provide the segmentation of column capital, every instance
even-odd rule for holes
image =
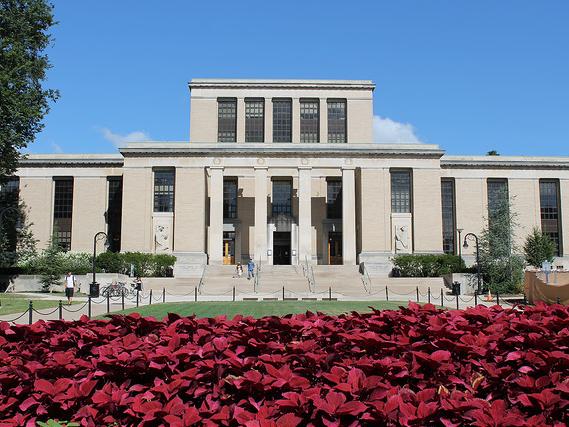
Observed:
[[[255,166],[253,167],[255,171],[258,170],[268,170],[268,166]]]
[[[356,168],[356,166],[352,165],[345,165],[341,166],[342,171],[347,170],[355,170]]]

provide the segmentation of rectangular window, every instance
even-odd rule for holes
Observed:
[[[19,177],[9,177],[0,183],[0,214],[4,209],[8,209],[0,219],[0,226],[3,230],[0,236],[1,239],[6,239],[3,251],[8,252],[15,252],[17,247],[17,228],[22,218],[20,217],[19,200]]]
[[[114,252],[120,252],[121,246],[121,233],[122,211],[122,197],[123,181],[122,176],[111,176],[107,178],[108,182],[108,206],[106,214],[107,229],[107,233],[109,245],[109,251]]]
[[[64,177],[60,178],[54,178],[54,212],[53,233],[63,251],[68,251],[71,249],[72,222],[73,202],[73,192],[74,182],[72,177]]]
[[[279,179],[277,180],[273,180],[272,207],[272,215],[277,216],[280,214],[289,216],[292,215],[292,181],[283,179]]]
[[[237,106],[237,100],[233,98],[227,99],[227,98],[218,99],[218,142],[236,142]]]
[[[326,202],[327,208],[327,219],[342,219],[342,183],[341,179],[327,179],[327,198]]]
[[[559,181],[555,180],[540,180],[540,202],[541,226],[542,232],[550,237],[556,245],[556,256],[561,256],[562,252],[560,214],[560,206],[559,202],[560,198],[559,185]]]
[[[273,99],[273,142],[292,142],[292,100],[288,99]]]
[[[328,100],[328,143],[347,143],[346,120],[346,100]]]
[[[245,99],[245,142],[264,142],[264,99]]]
[[[302,99],[300,101],[300,143],[319,143],[319,99],[314,100]]]
[[[504,208],[509,210],[509,204],[508,183],[507,179],[488,179],[487,182],[488,204],[488,215],[489,227],[492,227],[493,220]]]
[[[174,193],[175,173],[175,169],[166,169],[162,170],[154,170],[154,212],[174,212]]]
[[[443,240],[443,251],[448,254],[456,254],[456,221],[455,212],[456,208],[455,191],[455,183],[453,179],[443,179],[441,182],[442,216]]]
[[[403,170],[395,170],[391,172],[391,207],[392,213],[411,213],[411,172]]]
[[[223,206],[223,219],[237,219],[237,206],[238,184],[236,179],[225,179],[223,185],[224,185]]]

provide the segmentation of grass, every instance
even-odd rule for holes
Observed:
[[[0,316],[17,313],[21,313],[27,310],[29,306],[30,297],[26,295],[12,294],[0,294]],[[33,306],[36,310],[48,309],[57,307],[59,303],[58,300],[36,299],[32,298]],[[66,298],[62,295],[62,299],[66,304]]]
[[[398,309],[400,305],[406,306],[407,302],[383,301],[243,301],[229,302],[223,301],[221,302],[186,302],[154,304],[112,313],[115,314],[126,314],[137,312],[144,316],[152,316],[160,320],[169,313],[176,313],[182,316],[189,316],[194,314],[199,317],[214,317],[220,315],[226,315],[229,319],[239,314],[256,317],[260,317],[273,315],[282,316],[287,314],[302,313],[307,311],[322,312],[333,315],[348,313],[352,311],[365,312],[371,311],[370,306],[379,309]]]

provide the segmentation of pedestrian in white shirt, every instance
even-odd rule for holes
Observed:
[[[75,281],[74,274],[73,276],[71,272],[68,272],[65,279],[66,282],[65,287],[65,294],[68,300],[68,305],[71,305],[73,296],[74,296]]]

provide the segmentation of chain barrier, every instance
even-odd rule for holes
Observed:
[[[81,310],[87,306],[88,305],[88,301],[81,306],[81,307],[76,310],[72,310],[67,308],[64,306],[63,305],[62,309],[68,312],[77,312]]]
[[[28,314],[29,309],[28,309],[19,316],[14,319],[8,320],[0,320],[0,322],[4,322],[13,323],[20,319],[26,315]]]
[[[53,311],[45,313],[39,311],[34,308],[31,310],[36,313],[43,316],[48,316],[58,311],[59,309],[59,307],[56,307]]]

